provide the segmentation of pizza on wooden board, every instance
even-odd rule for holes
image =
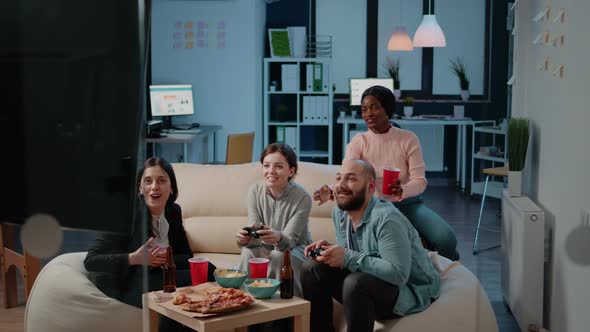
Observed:
[[[204,314],[223,313],[238,310],[250,306],[254,301],[252,297],[237,289],[229,288],[222,288],[216,287],[205,290],[206,297],[203,299],[195,300],[185,294],[179,294],[174,298],[172,304],[179,305],[182,310]]]

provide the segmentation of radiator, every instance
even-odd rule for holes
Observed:
[[[502,289],[504,300],[512,312],[522,332],[528,330],[529,325],[534,324],[538,328],[543,327],[543,293],[544,271],[544,238],[545,234],[544,217],[544,212],[527,197],[510,197],[506,190],[502,193],[502,231],[501,235],[502,261]]]
[[[422,149],[423,157],[426,167],[426,171],[438,171],[436,172],[444,171],[444,125],[420,125],[404,124],[401,125],[402,129],[408,130],[414,132],[419,139]]]

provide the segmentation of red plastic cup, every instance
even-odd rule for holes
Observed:
[[[250,278],[254,279],[255,278],[267,278],[268,272],[268,270],[269,260],[265,258],[251,258],[250,260],[249,258],[250,274]]]
[[[399,177],[400,173],[400,168],[385,167],[383,171],[382,193],[385,195],[393,195],[393,193],[389,186],[389,185],[394,184]]]
[[[190,268],[191,278],[192,285],[195,286],[204,283],[208,281],[208,267],[209,259],[202,257],[197,257],[188,259]]]

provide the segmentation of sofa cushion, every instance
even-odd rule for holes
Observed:
[[[262,180],[262,174],[260,162],[246,164],[232,165],[205,165],[178,163],[173,165],[177,177],[179,192],[177,203],[182,207],[184,224],[191,249],[196,253],[216,253],[239,254],[240,250],[235,243],[235,233],[247,224],[247,199],[248,191],[251,185]],[[338,167],[305,162],[299,162],[299,169],[295,181],[304,187],[310,195],[323,184],[333,184]],[[314,201],[311,212],[309,227],[312,239],[325,239],[331,242],[335,242],[335,236],[331,220],[331,212],[335,202],[328,202],[320,206]]]
[[[324,218],[310,217],[309,224],[309,230],[311,234],[312,241],[322,240],[320,239],[326,240],[331,243],[336,243],[336,239],[335,234],[333,223],[331,218]]]
[[[188,240],[193,252],[198,253],[208,252],[215,253],[240,254],[241,250],[236,243],[236,232],[247,224],[247,216],[201,216],[199,217],[192,217],[184,218],[184,226]]]
[[[247,194],[250,186],[261,179],[261,169],[260,164],[256,163],[233,165],[206,165],[183,163],[174,163],[173,167],[177,178],[179,193],[177,203],[181,206],[184,218],[208,216],[247,216]]]
[[[80,252],[61,255],[53,259],[42,269],[34,283],[25,311],[25,331],[29,332],[60,331],[90,331],[94,332],[113,331],[142,331],[142,310],[128,305],[107,296],[99,290],[95,286],[88,278],[83,263],[86,253]]]
[[[198,216],[247,216],[247,196],[249,188],[252,184],[262,180],[262,172],[260,163],[253,163],[234,165],[208,165],[181,163],[172,164],[178,181],[179,194],[177,202],[182,208],[184,218]],[[306,162],[299,162],[299,169],[294,181],[304,187],[310,195],[323,184],[334,184],[335,176],[339,166],[335,165],[325,165]],[[329,202],[320,206],[314,203],[311,213],[311,217],[319,217],[330,218],[333,202]]]

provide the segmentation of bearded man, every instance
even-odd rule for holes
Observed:
[[[307,246],[304,251],[305,255],[316,258],[304,262],[301,274],[301,281],[304,298],[311,302],[311,331],[321,332],[334,331],[332,302],[333,298],[343,304],[348,331],[361,332],[373,332],[374,320],[395,318],[425,310],[440,295],[440,279],[430,260],[417,232],[404,215],[389,202],[374,197],[376,176],[374,168],[364,160],[345,160],[336,176],[336,182],[333,188],[337,205],[331,213],[335,229],[337,244],[331,244],[324,240],[317,241]]]

